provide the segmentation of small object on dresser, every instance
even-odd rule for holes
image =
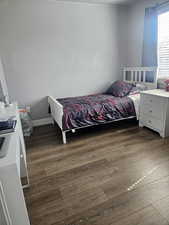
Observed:
[[[33,125],[31,117],[29,112],[27,112],[29,111],[25,109],[21,109],[19,110],[22,126],[24,136],[28,136],[27,137],[31,136],[31,135],[33,132]]]
[[[169,92],[169,79],[168,79],[164,81],[166,85],[166,91]]]
[[[15,120],[10,119],[6,121],[0,121],[0,135],[3,134],[14,132],[15,130],[16,125],[17,121]]]
[[[8,145],[11,138],[11,136],[9,135],[6,137],[0,137],[0,161],[1,159],[1,158],[5,157],[7,155],[8,151]]]
[[[0,137],[0,151],[1,149],[1,148],[4,142],[5,138],[4,137]]]

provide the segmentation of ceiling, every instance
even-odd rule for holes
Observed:
[[[127,4],[131,3],[135,1],[141,1],[139,0],[65,0],[63,1],[77,2],[81,2],[96,3],[104,3],[119,4]],[[56,0],[51,0],[54,1],[58,1]],[[57,0],[59,1],[61,1],[59,0]],[[61,0],[62,1],[64,0]]]
[[[81,2],[96,3],[104,3],[119,4],[128,4],[133,2],[142,1],[144,0],[48,0],[46,1],[54,2],[58,1],[63,2],[61,1],[76,2]],[[7,2],[10,0],[0,0],[0,4],[2,2]]]

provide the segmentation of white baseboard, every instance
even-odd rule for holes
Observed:
[[[52,124],[52,118],[50,117],[41,119],[37,120],[33,120],[32,123],[33,121],[33,127],[41,126],[49,124]]]

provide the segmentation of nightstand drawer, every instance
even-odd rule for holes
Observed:
[[[142,114],[146,114],[147,116],[154,117],[160,120],[163,120],[164,116],[164,106],[163,108],[159,107],[156,106],[158,105],[152,104],[144,104],[146,105],[142,105],[140,108],[140,115]]]
[[[149,105],[157,109],[157,107],[160,108],[162,107],[163,108],[165,104],[165,99],[157,96],[149,95],[146,94],[142,95],[141,99],[141,103],[144,103],[144,105]]]
[[[144,125],[150,128],[152,128],[158,131],[164,130],[163,129],[164,127],[163,120],[157,119],[153,117],[143,114],[141,116],[140,114],[140,119]]]

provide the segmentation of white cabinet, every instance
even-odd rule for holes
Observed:
[[[142,127],[144,126],[154,130],[158,132],[159,133],[161,137],[165,137],[169,136],[169,93],[164,90],[156,89],[152,90],[150,90],[142,92],[141,95],[140,105],[140,109],[139,126]]]
[[[2,213],[2,217],[0,217],[0,224],[11,225],[30,225],[29,219],[26,206],[23,192],[23,188],[21,182],[21,177],[27,177],[27,185],[29,185],[28,173],[27,172],[26,156],[25,147],[22,130],[17,105],[13,104],[8,110],[9,115],[16,117],[17,123],[15,130],[16,131],[2,136],[8,141],[5,147],[8,148],[6,156],[4,158],[0,158],[0,216]]]

